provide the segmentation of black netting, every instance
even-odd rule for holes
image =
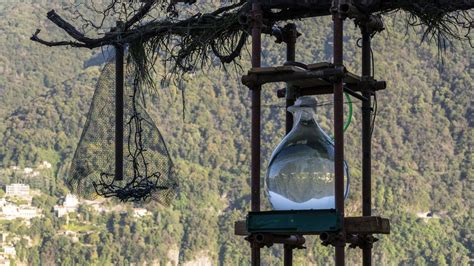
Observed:
[[[76,193],[87,198],[92,198],[98,195],[105,197],[115,197],[123,201],[156,200],[167,205],[173,197],[178,187],[178,182],[173,170],[173,164],[161,134],[141,103],[142,91],[137,78],[126,74],[127,79],[124,86],[124,140],[123,180],[115,180],[115,68],[114,63],[107,63],[100,75],[80,141],[75,152],[67,180],[68,186]]]

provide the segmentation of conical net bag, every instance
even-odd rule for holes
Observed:
[[[80,141],[76,149],[67,179],[68,186],[76,193],[86,198],[93,198],[97,196],[115,197],[123,201],[155,200],[167,205],[173,197],[178,187],[178,182],[173,171],[173,165],[163,137],[141,103],[143,94],[138,80],[127,72],[124,88],[124,99],[123,180],[115,180],[115,65],[109,61],[104,67],[99,78]]]

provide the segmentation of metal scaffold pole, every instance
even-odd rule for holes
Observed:
[[[261,86],[259,85],[251,88],[251,99],[252,103],[251,110],[252,123],[251,130],[251,210],[255,212],[260,210],[260,141],[261,109]],[[261,8],[259,4],[253,2],[251,14],[252,26],[252,67],[260,67],[261,63],[261,35],[262,19]],[[260,247],[255,242],[251,242],[252,247],[251,256],[251,263],[255,266],[260,265]]]
[[[335,150],[335,206],[343,218],[344,216],[344,142],[343,125],[344,121],[343,114],[343,79],[340,77],[334,85],[334,92],[333,96],[334,106],[334,128]],[[343,19],[339,13],[339,4],[335,6],[336,10],[333,14],[333,23],[334,43],[333,49],[334,63],[335,67],[339,67],[343,66]],[[344,249],[345,245],[344,224],[343,223],[344,219],[342,219],[342,229],[339,243],[336,244],[335,253],[335,262],[336,266],[340,266],[344,265],[345,257],[345,253]]]
[[[296,41],[298,34],[296,30],[296,24],[291,23],[286,26],[287,33],[286,34],[288,38],[285,38],[286,46],[287,46],[286,53],[286,58],[287,62],[294,62],[296,57],[295,55],[296,51]],[[293,92],[291,92],[292,88],[286,87],[286,108],[293,105],[295,101],[295,96]],[[286,111],[286,135],[291,131],[293,124],[293,116],[290,112]]]
[[[124,107],[124,52],[123,45],[116,44],[115,47],[115,54],[116,52],[115,61],[115,70],[116,74],[115,85],[115,180],[123,180],[123,149],[124,127],[123,111]]]
[[[362,182],[362,212],[363,216],[371,216],[371,130],[371,119],[372,115],[371,104],[371,93],[366,87],[362,94],[367,99],[362,102]],[[371,76],[371,50],[371,39],[370,32],[366,24],[361,26],[362,40],[362,78],[366,79]],[[363,256],[363,266],[369,266],[372,264],[372,246],[367,244],[362,248]]]
[[[297,33],[295,24],[289,23],[285,28],[286,31],[284,35],[286,35],[284,38],[287,46],[286,53],[286,58],[287,62],[295,62],[296,45]],[[291,266],[293,261],[293,246],[285,244],[284,247],[284,266]],[[285,121],[286,129],[286,135],[291,131],[293,124],[293,116],[290,112],[286,111],[286,117]],[[294,93],[289,91],[293,88],[287,86],[286,108],[293,105],[295,101]]]

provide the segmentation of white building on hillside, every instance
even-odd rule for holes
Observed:
[[[5,189],[7,197],[8,196],[20,196],[20,197],[29,195],[30,189],[29,185],[23,184],[18,184],[18,183],[16,184],[6,185],[6,189]]]
[[[77,196],[76,196],[72,194],[67,194],[64,200],[63,205],[65,207],[73,208],[77,208],[79,204],[79,200],[78,200]]]
[[[23,173],[25,174],[29,174],[33,172],[33,168],[27,167],[23,169]]]
[[[138,218],[143,217],[149,214],[151,214],[144,208],[135,208],[134,207],[133,212],[134,217]]]
[[[0,266],[10,266],[10,260],[6,258],[2,255],[0,255]]]
[[[24,219],[28,220],[39,216],[40,214],[39,210],[37,208],[25,205],[19,206],[12,204],[7,204],[1,208],[0,217],[7,220],[12,220],[17,218]]]
[[[78,200],[77,196],[76,196],[72,194],[67,194],[62,205],[55,205],[54,208],[53,208],[57,216],[57,217],[61,217],[71,212],[76,212],[78,208],[79,204],[79,200]]]
[[[15,247],[11,246],[3,246],[3,254],[6,256],[14,257],[16,256],[16,252]]]
[[[39,164],[38,169],[48,169],[52,168],[52,164],[47,161],[42,161],[40,165]]]

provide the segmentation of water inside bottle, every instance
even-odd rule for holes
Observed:
[[[272,156],[267,173],[266,180],[267,194],[274,210],[329,209],[335,209],[334,186],[334,146],[331,139],[319,126],[314,118],[314,114],[312,109],[302,107],[294,112],[295,120],[295,124],[290,133],[286,136],[275,150]],[[345,175],[347,180],[347,167],[345,167]]]

